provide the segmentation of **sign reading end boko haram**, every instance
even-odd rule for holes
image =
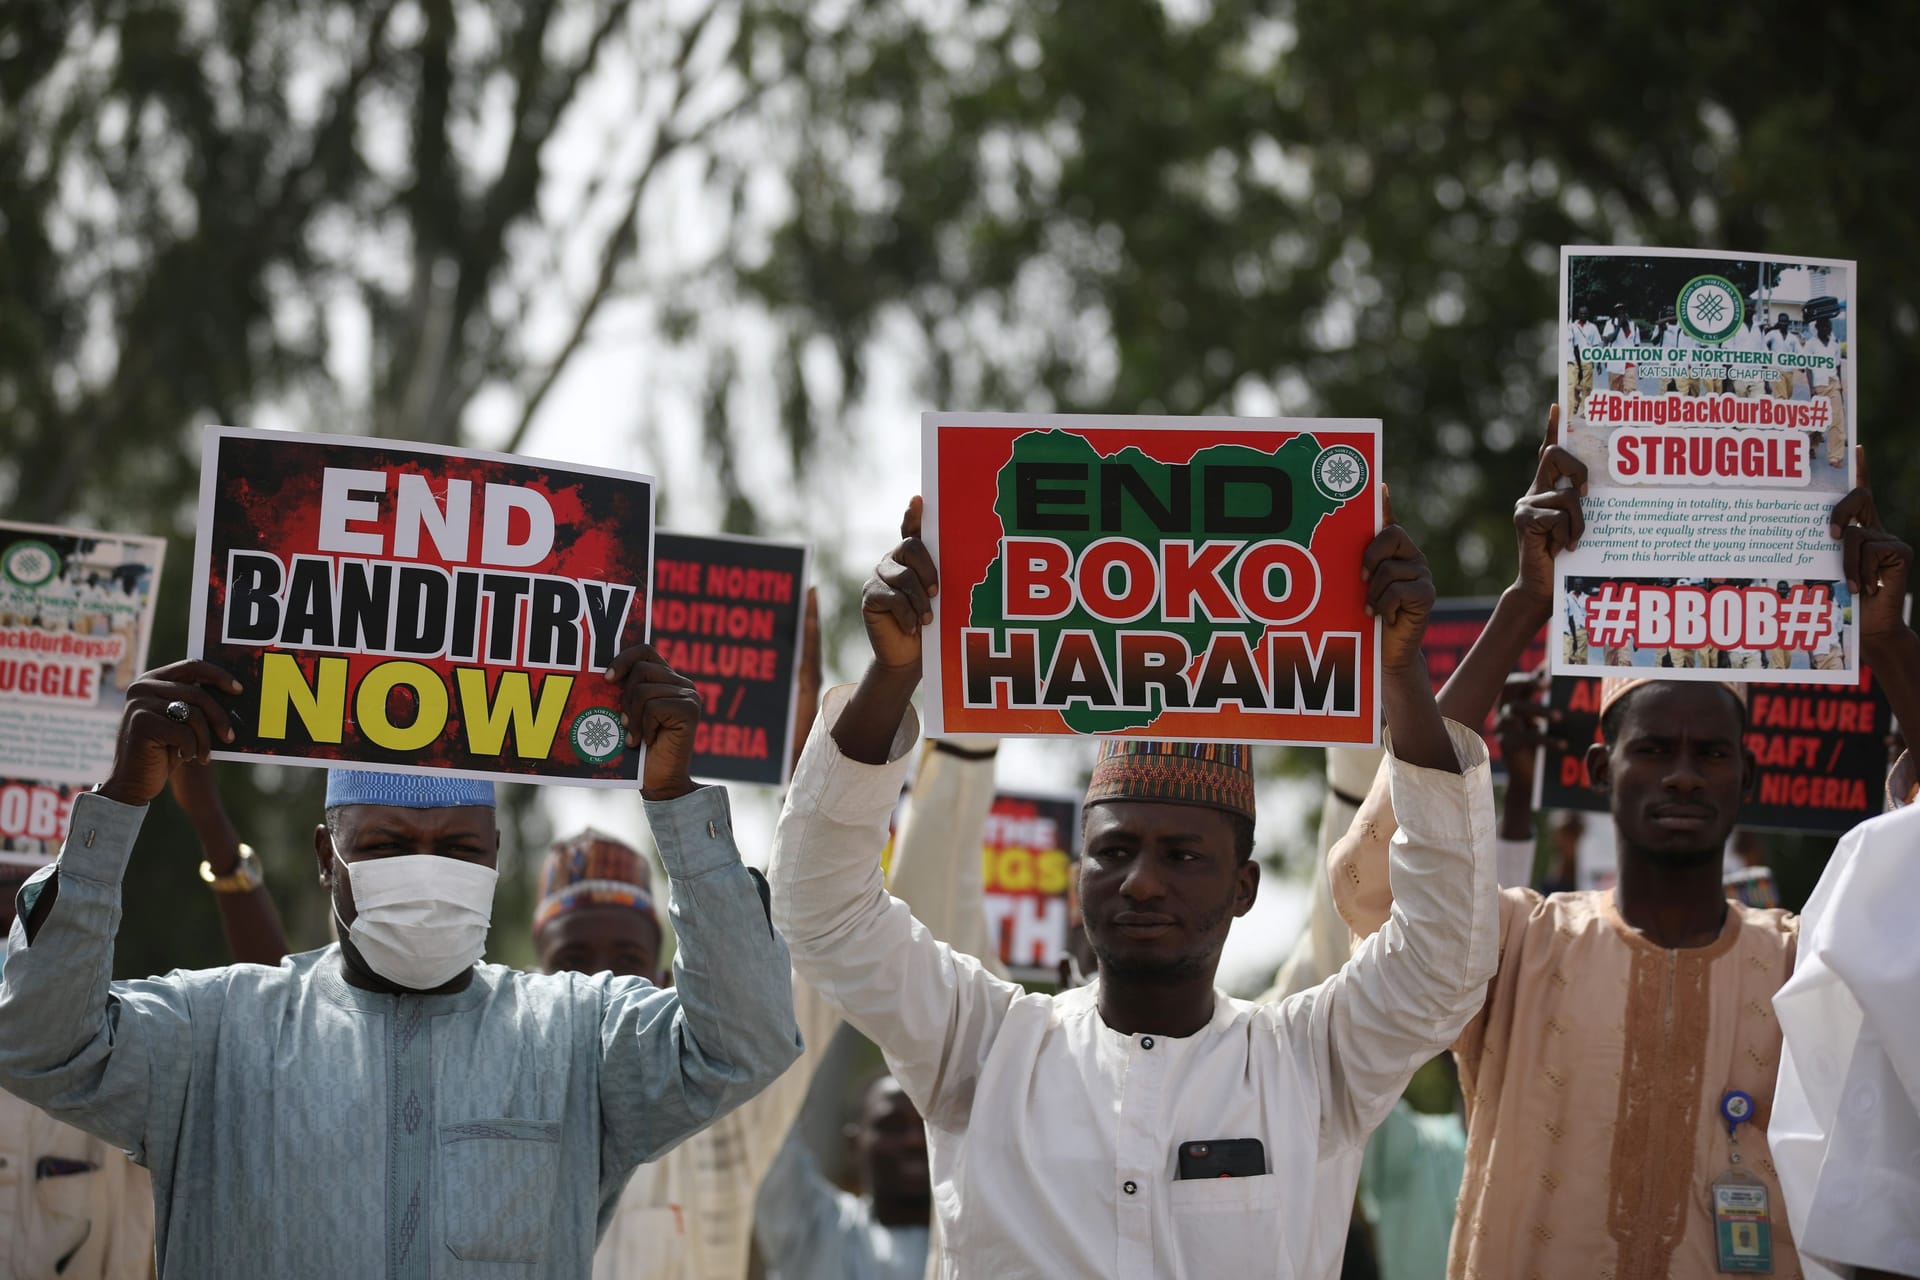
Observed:
[[[210,428],[205,437],[189,651],[234,673],[244,690],[229,701],[239,737],[219,758],[267,758],[319,766],[345,762],[401,772],[449,771],[508,780],[624,785],[638,778],[639,753],[626,750],[616,688],[603,677],[617,653],[645,638],[652,553],[653,482],[647,477],[462,450],[361,438]]]
[[[941,587],[924,652],[929,685],[928,732],[1015,735],[1102,734],[1182,740],[1365,744],[1377,742],[1377,624],[1365,615],[1364,549],[1379,526],[1377,421],[956,414],[923,417],[924,536],[940,567]]]

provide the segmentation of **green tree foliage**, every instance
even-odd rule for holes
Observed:
[[[730,57],[739,28],[731,3],[648,6],[625,0],[393,0],[309,3],[292,0],[81,0],[0,6],[0,507],[12,519],[96,524],[173,536],[152,652],[157,663],[182,654],[201,425],[224,421],[450,442],[464,439],[475,401],[492,395],[510,449],[520,438],[608,300],[630,285],[643,205],[674,161],[698,158],[717,130],[753,102]],[[117,963],[126,974],[223,959],[190,832],[166,800],[155,804],[129,877],[130,912]],[[223,768],[222,785],[242,836],[260,849],[298,945],[325,939],[310,851],[322,784],[317,770]],[[558,136],[597,125],[598,161],[565,201],[553,200]],[[538,847],[539,835],[519,795],[511,844]],[[525,903],[503,892],[499,919],[525,919]],[[590,97],[609,118],[581,119]]]
[[[1858,258],[1861,423],[1883,512],[1897,528],[1916,529],[1920,460],[1904,448],[1903,372],[1920,358],[1920,260],[1913,255],[1916,177],[1905,158],[1920,138],[1920,106],[1903,89],[1911,73],[1911,12],[1897,3],[1691,7],[1632,0],[1599,8],[1481,0],[1291,4],[1281,0],[1032,0],[1028,3],[760,0],[749,50],[783,107],[776,156],[791,202],[762,251],[738,256],[738,283],[777,317],[789,351],[826,343],[844,368],[827,395],[788,402],[789,438],[810,441],[860,390],[875,348],[911,353],[927,401],[945,409],[1282,413],[1381,416],[1396,509],[1421,538],[1444,594],[1487,593],[1511,574],[1509,506],[1525,484],[1554,381],[1559,246],[1636,243]]]
[[[777,315],[793,341],[830,341],[856,390],[875,335],[904,327],[929,401],[943,407],[1130,412],[1303,412],[1384,418],[1388,478],[1448,592],[1488,591],[1509,573],[1507,508],[1522,486],[1550,396],[1558,250],[1563,243],[1645,243],[1858,258],[1863,422],[1884,509],[1911,528],[1920,462],[1898,450],[1900,373],[1920,352],[1913,174],[1901,158],[1920,135],[1920,107],[1899,91],[1909,71],[1908,13],[1899,5],[1678,7],[1635,0],[1601,10],[1480,0],[1322,5],[1194,0],[903,5],[887,0],[761,0],[750,50],[785,107],[778,155],[792,199],[764,254],[743,256],[739,280]]]

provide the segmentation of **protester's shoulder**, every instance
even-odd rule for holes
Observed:
[[[1742,946],[1767,951],[1790,949],[1797,940],[1800,926],[1799,914],[1780,908],[1756,908],[1729,899],[1730,909],[1736,912],[1740,921]]]
[[[1500,895],[1504,926],[1511,932],[1517,924],[1526,932],[1556,935],[1575,935],[1587,930],[1606,927],[1610,892],[1602,890],[1566,891],[1543,894],[1528,887],[1510,886],[1501,890]]]
[[[475,981],[496,998],[507,997],[538,1004],[606,1007],[622,1000],[659,994],[666,990],[643,978],[617,975],[605,971],[589,974],[568,971],[552,974],[517,969],[497,964],[484,964],[477,967]]]
[[[208,1019],[209,1027],[226,1015],[252,1019],[269,1016],[299,1004],[317,974],[317,966],[337,949],[329,948],[286,956],[276,965],[239,963],[201,969],[178,969],[147,978],[114,982],[113,987],[116,998],[137,1003],[156,1000],[185,1008],[195,1020]]]
[[[143,980],[144,984],[172,987],[189,995],[250,996],[269,996],[297,989],[311,980],[320,961],[335,951],[331,947],[284,956],[277,965],[238,963],[201,969],[176,969],[159,976]]]
[[[1015,996],[1009,1009],[1009,1019],[1017,1016],[1045,1018],[1050,1025],[1062,1025],[1097,1017],[1097,980],[1055,994],[1023,992]]]

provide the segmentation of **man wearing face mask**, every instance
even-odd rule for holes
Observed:
[[[242,966],[129,982],[109,981],[122,875],[145,808],[181,759],[202,759],[232,732],[216,694],[240,692],[231,676],[208,663],[184,662],[147,674],[131,688],[108,781],[75,801],[69,838],[57,863],[27,881],[0,988],[0,1086],[127,1151],[153,1171],[158,1276],[386,1277],[390,1279],[498,1275],[587,1277],[602,1216],[633,1166],[665,1151],[765,1087],[798,1055],[785,948],[770,926],[763,882],[739,863],[723,789],[694,787],[687,773],[700,705],[692,685],[643,645],[620,654],[605,677],[618,691],[630,747],[646,745],[642,797],[669,876],[678,943],[674,990],[606,973],[534,975],[481,964],[499,855],[490,786],[443,776],[333,771],[315,852],[342,941],[271,967]]]

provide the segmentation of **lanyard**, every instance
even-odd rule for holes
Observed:
[[[1728,1126],[1730,1168],[1710,1186],[1711,1206],[1714,1217],[1718,1270],[1722,1273],[1771,1274],[1773,1270],[1769,1200],[1766,1186],[1743,1169],[1739,1141],[1739,1126],[1751,1119],[1755,1109],[1753,1097],[1742,1090],[1728,1090],[1720,1102],[1720,1115]]]

